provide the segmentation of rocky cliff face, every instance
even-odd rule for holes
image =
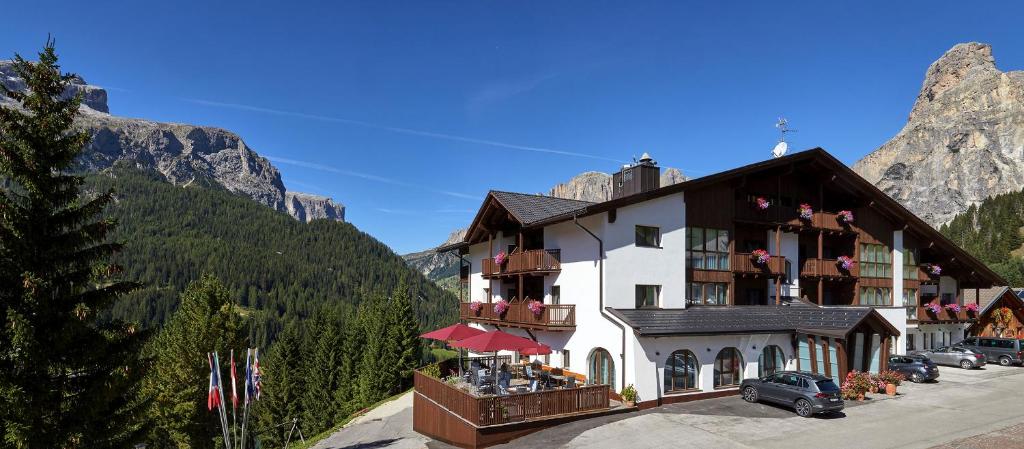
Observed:
[[[948,221],[955,215],[990,196],[1024,188],[1024,71],[1003,72],[997,69],[990,45],[978,43],[965,43],[954,46],[928,68],[923,85],[904,128],[893,138],[855,164],[853,169],[935,227]]]
[[[77,162],[80,168],[93,171],[108,168],[117,163],[127,163],[140,168],[156,171],[172,184],[185,185],[195,182],[217,184],[230,191],[247,196],[260,203],[304,221],[320,218],[344,220],[344,207],[329,198],[287,191],[276,168],[267,160],[249,148],[238,135],[219,128],[157,122],[109,115],[106,91],[99,87],[89,85],[82,79],[76,76],[66,95],[83,94],[83,104],[76,125],[90,132],[94,138]],[[26,86],[13,70],[10,61],[0,61],[0,82],[11,91],[24,91]],[[14,106],[12,102],[0,93],[0,104]]]
[[[603,172],[589,171],[575,176],[565,183],[558,184],[551,188],[547,194],[556,197],[596,202],[602,202],[611,199],[612,189],[612,175]],[[402,255],[406,262],[434,281],[440,280],[457,274],[458,257],[453,253],[437,254],[432,248],[424,251]],[[677,168],[664,168],[660,178],[660,186],[674,185],[687,179]],[[438,246],[442,246],[461,241],[468,229],[462,228],[452,232],[444,243]]]

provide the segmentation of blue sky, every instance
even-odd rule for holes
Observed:
[[[223,127],[240,134],[251,148],[275,161],[290,189],[332,196],[347,206],[348,220],[403,253],[436,245],[453,229],[469,223],[487,189],[540,192],[585,170],[614,171],[620,163],[647,150],[661,163],[694,177],[765,159],[778,138],[774,120],[783,114],[798,132],[790,136],[791,148],[824,147],[850,165],[901,129],[930,63],[958,41],[990,42],[1001,70],[1024,69],[1024,34],[1021,30],[1022,4],[1006,2],[988,6],[950,2],[882,2],[852,6],[828,2],[498,2],[474,0],[461,2],[209,2],[91,2],[85,9],[80,2],[15,2],[5,7],[4,27],[0,28],[0,57],[34,54],[52,32],[65,68],[110,89],[110,111],[118,115]]]

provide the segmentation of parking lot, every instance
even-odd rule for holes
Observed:
[[[899,388],[900,395],[890,398],[880,395],[861,403],[849,403],[844,413],[807,419],[795,416],[791,410],[766,404],[747,404],[737,396],[666,406],[632,414],[605,417],[571,423],[523,437],[510,443],[505,447],[617,448],[627,446],[632,449],[662,447],[684,443],[689,447],[712,448],[757,447],[762,448],[817,447],[844,448],[930,448],[982,434],[997,434],[1024,421],[1021,392],[1024,388],[1024,368],[992,366],[969,371],[941,366],[939,382],[920,384],[906,383]],[[961,441],[954,447],[975,447]]]

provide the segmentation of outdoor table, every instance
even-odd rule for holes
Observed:
[[[561,386],[565,384],[566,376],[562,375],[550,375],[550,378],[556,382],[559,386]]]

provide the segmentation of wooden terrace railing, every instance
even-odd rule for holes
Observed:
[[[855,277],[859,276],[859,265],[854,261],[849,271],[842,270],[839,266],[837,259],[825,259],[809,258],[804,260],[803,264],[800,268],[800,276],[817,277],[830,277],[834,278]]]
[[[552,328],[570,328],[575,327],[575,304],[545,304],[541,313],[536,314],[528,308],[529,298],[525,301],[516,300],[511,301],[504,315],[497,314],[494,309],[494,303],[482,303],[480,312],[474,312],[471,308],[471,303],[460,303],[460,318],[465,320],[497,324],[515,325],[552,330]]]
[[[778,275],[783,274],[785,266],[785,256],[770,256],[769,262],[765,265],[760,265],[755,263],[751,253],[733,253],[731,261],[731,268],[733,272]]]
[[[482,260],[482,276],[487,277],[493,277],[528,273],[549,272],[555,272],[560,271],[560,249],[540,249],[515,252],[507,256],[507,261],[502,265],[498,265],[492,257]]]
[[[435,378],[428,376],[417,370],[414,374],[414,386],[416,392],[431,400],[474,425],[480,427],[546,419],[603,410],[610,408],[610,387],[606,385],[597,385],[500,396],[475,396]]]

